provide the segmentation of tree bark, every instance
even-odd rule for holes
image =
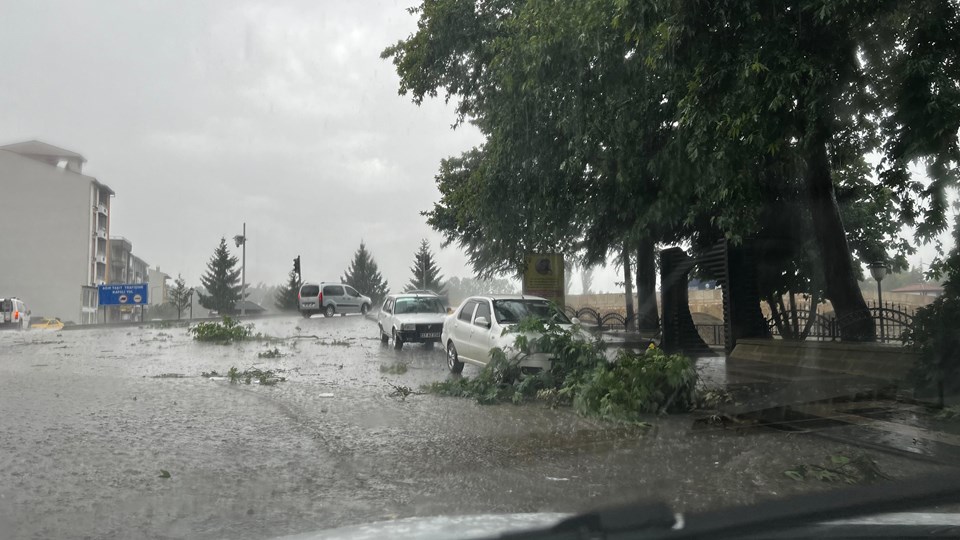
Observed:
[[[805,149],[807,166],[804,179],[806,184],[816,243],[823,266],[823,273],[825,277],[825,295],[833,304],[840,327],[841,340],[850,341],[875,341],[876,336],[874,324],[857,282],[850,251],[837,202],[827,154],[827,131],[821,120],[814,128]]]
[[[638,301],[637,318],[639,330],[655,331],[659,329],[659,321],[656,296],[656,284],[655,243],[650,237],[645,237],[640,240],[637,251],[636,285]]]
[[[627,322],[626,329],[631,330],[636,329],[636,320],[634,312],[633,293],[630,258],[630,252],[625,242],[622,249],[622,260],[624,275],[625,301],[626,315]]]

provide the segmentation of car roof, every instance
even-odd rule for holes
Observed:
[[[435,298],[439,299],[439,296],[433,293],[423,293],[407,292],[402,293],[397,293],[389,295],[390,297],[397,298]]]
[[[514,294],[493,294],[491,295],[478,295],[472,296],[468,299],[507,300],[526,300],[549,301],[542,297],[532,295]]]

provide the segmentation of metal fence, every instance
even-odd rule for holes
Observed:
[[[913,327],[915,308],[901,304],[885,303],[881,306],[874,302],[868,302],[868,308],[875,325],[878,341],[888,343],[902,343],[904,333]],[[568,316],[577,318],[585,325],[598,327],[603,330],[626,330],[628,319],[616,312],[601,313],[597,310],[589,307],[575,309],[568,306],[563,309]],[[811,315],[815,318],[810,324],[809,332],[805,339],[820,341],[840,341],[840,327],[846,322],[837,319],[833,312],[825,313],[815,312]],[[718,323],[695,325],[701,337],[708,346],[725,346],[724,324]],[[801,332],[805,329],[811,313],[808,306],[798,306],[796,312],[790,311],[780,314],[781,327],[798,327]],[[766,320],[773,336],[797,339],[795,335],[781,336],[775,320],[771,317]]]

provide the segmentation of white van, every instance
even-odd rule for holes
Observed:
[[[22,300],[15,297],[8,298],[0,298],[0,328],[10,328],[20,330],[24,330],[30,327],[30,311]]]

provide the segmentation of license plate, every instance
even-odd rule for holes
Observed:
[[[440,333],[424,333],[420,335],[423,338],[436,338],[440,337]]]

